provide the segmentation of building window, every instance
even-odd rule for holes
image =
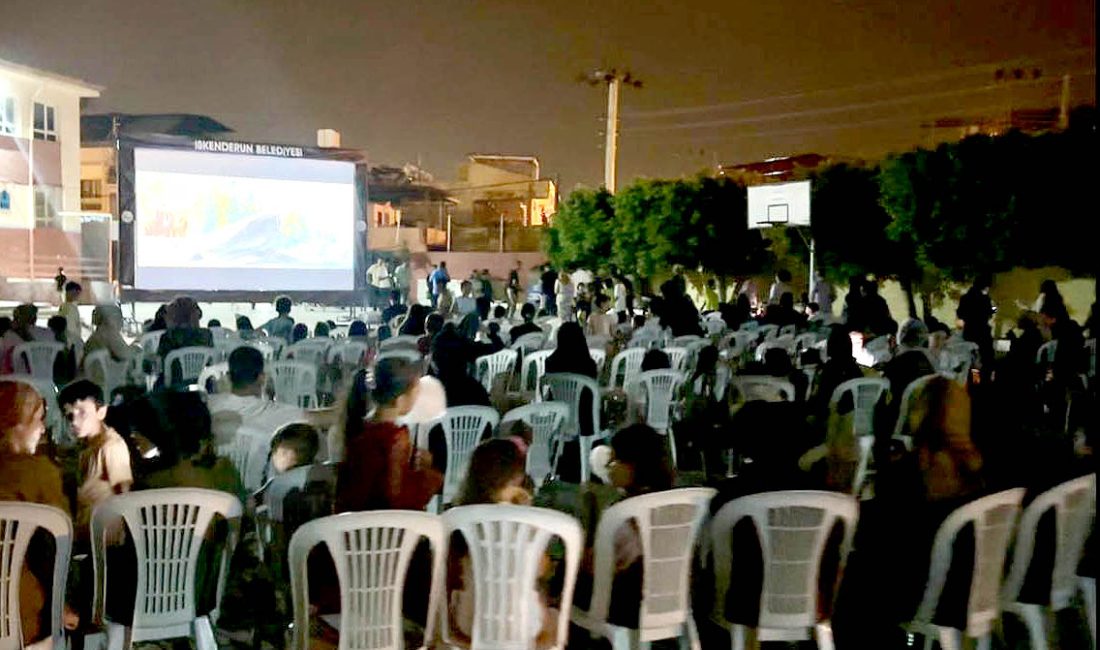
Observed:
[[[0,210],[7,211],[11,210],[11,198],[10,193],[6,190],[0,190]]]
[[[41,140],[58,141],[55,117],[55,108],[47,105],[35,102],[34,106],[33,138]]]
[[[48,186],[35,186],[35,227],[40,228],[62,228],[62,220],[57,210],[60,203],[61,192],[60,188]]]
[[[103,184],[102,180],[94,179],[96,180],[81,180],[81,192],[80,194],[82,198],[99,198],[103,196]]]
[[[15,101],[14,97],[10,97],[0,96],[0,134],[13,135],[16,129],[15,120]]]

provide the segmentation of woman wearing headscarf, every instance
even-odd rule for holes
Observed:
[[[107,349],[113,362],[123,362],[129,360],[133,353],[132,348],[124,340],[121,333],[123,319],[122,310],[116,305],[111,304],[96,306],[93,311],[92,320],[94,330],[84,345],[84,360],[91,353],[101,349]]]

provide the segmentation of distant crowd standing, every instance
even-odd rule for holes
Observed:
[[[183,295],[160,308],[137,343],[126,342],[118,305],[97,305],[90,326],[79,321],[80,286],[65,279],[62,311],[41,329],[34,306],[21,304],[0,328],[0,500],[50,504],[73,517],[77,555],[90,548],[89,523],[97,506],[135,490],[194,486],[232,494],[246,507],[245,540],[236,550],[228,589],[239,596],[223,600],[218,626],[281,645],[289,617],[285,545],[261,562],[274,537],[258,532],[282,476],[310,472],[282,505],[287,528],[333,513],[425,509],[441,499],[455,442],[436,418],[457,406],[480,406],[504,414],[520,406],[555,400],[556,379],[577,378],[586,386],[570,404],[572,428],[549,444],[522,418],[484,429],[448,506],[484,504],[536,505],[567,511],[587,530],[575,604],[586,608],[598,588],[595,527],[611,505],[689,484],[714,487],[709,514],[742,497],[791,489],[842,493],[861,501],[851,557],[823,563],[818,617],[832,619],[839,647],[905,647],[899,625],[912,619],[928,578],[933,539],[942,522],[962,505],[1009,487],[1027,488],[1026,500],[1067,479],[1092,473],[1097,420],[1095,370],[1096,305],[1083,327],[1071,319],[1055,282],[1044,282],[1004,347],[993,342],[991,277],[978,277],[958,303],[956,328],[931,318],[895,320],[875,280],[853,276],[842,299],[819,274],[812,292],[796,295],[790,272],[780,269],[761,300],[753,283],[742,283],[729,303],[711,278],[692,300],[684,268],[676,266],[654,292],[630,274],[539,267],[528,272],[518,261],[496,290],[488,269],[474,270],[453,295],[446,262],[433,266],[426,279],[429,305],[411,301],[409,266],[376,259],[366,271],[376,315],[347,324],[299,322],[289,297],[274,300],[275,317],[256,327],[243,315],[229,328],[208,320],[195,300]],[[728,642],[710,616],[755,628],[759,620],[766,556],[753,521],[732,530],[735,588],[723,604],[714,600],[715,565],[701,562],[692,577],[693,605],[705,646]],[[651,545],[637,521],[614,530],[609,621],[636,627]],[[451,542],[446,579],[447,637],[469,642],[475,635],[476,552],[460,540]],[[563,562],[549,550],[538,568],[537,588],[521,605],[531,612],[528,638],[539,647],[554,646]],[[34,543],[21,578],[22,637],[27,643],[48,634],[49,550]],[[960,546],[936,618],[953,627],[966,613],[975,531],[960,534]],[[329,614],[341,607],[336,567],[326,551],[309,556],[311,615]],[[66,593],[64,623],[70,630],[90,630],[93,569],[77,561]],[[421,625],[430,580],[426,555],[417,550],[408,569],[405,616]],[[315,372],[315,383],[287,400],[277,380],[287,358]],[[197,349],[224,365],[220,375],[201,380],[170,358]],[[260,477],[233,463],[229,448],[259,439],[265,455]],[[110,542],[107,572],[134,578],[123,551],[136,542],[121,534]],[[49,369],[32,367],[24,343],[59,343]],[[205,566],[196,582],[206,612],[215,608],[216,572]],[[664,413],[655,413],[655,378],[675,372]],[[506,350],[513,370],[494,377],[484,358]],[[549,473],[530,474],[535,445],[548,445]],[[850,381],[885,378],[868,404]],[[318,643],[333,642],[340,632],[318,621],[309,632]],[[832,531],[824,552],[840,554],[839,531]],[[115,369],[122,379],[107,387],[103,368]],[[1090,550],[1079,571],[1096,577]],[[583,647],[583,634],[575,628],[569,641]],[[1052,558],[1053,537],[1038,552]],[[1027,588],[1042,592],[1041,575]]]

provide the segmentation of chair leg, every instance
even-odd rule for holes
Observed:
[[[819,650],[834,650],[835,647],[831,625],[828,621],[823,621],[815,625],[814,632],[816,642]]]
[[[1090,630],[1093,642],[1093,649],[1097,648],[1096,607],[1096,583],[1095,578],[1078,577],[1078,582],[1084,603],[1088,626]]]
[[[677,448],[675,439],[672,430],[671,424],[670,424],[667,431],[667,437],[670,450],[670,458],[673,468],[678,468],[677,455]]]
[[[701,650],[701,644],[696,624],[693,617],[689,614],[685,627],[684,632],[679,639],[679,643],[681,650]]]
[[[193,631],[196,642],[196,650],[217,650],[217,645],[215,640],[213,630],[209,618],[205,616],[201,616],[193,621]]]
[[[939,627],[939,639],[941,650],[962,650],[963,644],[963,636],[961,631],[953,628],[943,627]]]
[[[1020,603],[1015,606],[1016,611],[1020,616],[1027,628],[1028,632],[1031,650],[1047,650],[1048,647],[1044,621],[1044,616],[1041,607],[1035,604]]]
[[[107,623],[107,646],[108,650],[131,650],[132,644],[132,628],[114,623]]]
[[[731,650],[746,650],[747,647],[746,642],[747,630],[746,626],[734,624],[730,630],[731,642]]]

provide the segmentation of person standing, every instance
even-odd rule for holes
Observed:
[[[987,378],[992,368],[993,356],[993,342],[990,322],[996,310],[989,295],[992,279],[988,274],[982,274],[976,278],[971,288],[961,297],[956,315],[963,323],[963,340],[978,344],[983,378]]]
[[[556,296],[557,305],[556,314],[561,318],[562,322],[568,322],[574,320],[573,307],[575,288],[568,273],[561,273],[558,277],[555,287],[554,295]]]
[[[433,310],[437,308],[440,296],[445,290],[450,281],[450,278],[447,272],[445,261],[441,261],[435,268],[428,278],[428,282]]]
[[[54,279],[57,292],[60,300],[63,300],[65,287],[68,280],[64,272],[63,267],[58,267],[58,272]]]
[[[559,276],[557,271],[555,271],[551,265],[547,264],[543,266],[543,272],[540,279],[543,299],[543,309],[550,315],[557,315],[556,290],[556,284]]]
[[[69,281],[64,286],[64,300],[57,313],[66,320],[66,334],[68,343],[79,346],[83,340],[82,334],[83,326],[80,320],[78,306],[82,293],[82,286],[76,282]]]
[[[367,272],[368,283],[371,288],[371,306],[380,307],[384,296],[388,296],[392,288],[392,283],[388,269],[383,259],[379,257],[372,265]]]
[[[790,286],[791,276],[790,272],[785,269],[781,269],[776,273],[775,280],[770,288],[768,296],[768,305],[778,305],[781,297],[785,293],[792,293]]]
[[[482,269],[479,278],[480,284],[479,288],[481,296],[485,297],[491,303],[493,299],[493,292],[492,279],[490,275],[489,269]]]
[[[628,294],[626,286],[622,276],[617,276],[614,282],[613,291],[614,309],[617,314],[627,314],[628,310]]]
[[[810,302],[817,303],[820,312],[828,316],[832,316],[833,292],[833,287],[823,278],[819,272],[815,272],[814,290],[810,298]]]
[[[400,304],[409,305],[410,281],[409,268],[407,259],[402,259],[393,272],[393,289],[399,293]]]
[[[521,261],[517,260],[515,264],[515,268],[509,272],[506,288],[506,296],[508,305],[507,312],[507,318],[510,320],[514,318],[518,302],[521,289],[520,278],[519,274],[522,267]]]

